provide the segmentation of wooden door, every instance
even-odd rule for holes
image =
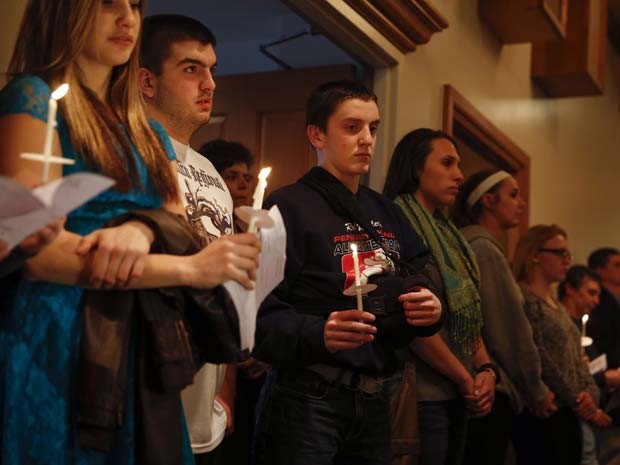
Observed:
[[[191,140],[192,147],[198,149],[204,142],[218,138],[242,143],[252,151],[256,159],[254,171],[264,166],[272,166],[273,170],[270,176],[267,192],[296,181],[310,168],[316,165],[316,155],[306,137],[305,112],[305,103],[311,91],[318,85],[327,81],[339,79],[354,79],[354,67],[347,65],[335,66],[217,77],[213,116],[209,124],[205,125],[194,134]]]
[[[514,228],[506,233],[503,241],[508,258],[512,259],[513,253],[520,234],[526,231],[529,225],[530,164],[530,157],[496,127],[466,99],[450,85],[444,85],[444,94],[443,130],[457,140],[462,161],[462,168],[465,178],[479,170],[497,168],[502,169],[512,174],[519,185],[521,194],[526,202],[522,220],[518,228]]]

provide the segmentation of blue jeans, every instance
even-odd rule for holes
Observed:
[[[370,394],[333,382],[326,381],[317,376],[307,375],[308,371],[303,371],[304,376],[298,377],[291,373],[278,373],[275,369],[269,375],[259,402],[255,447],[256,465],[330,465],[334,464],[377,465],[388,465],[391,459],[390,446],[390,395],[398,385],[401,377],[396,377],[384,383],[378,393]]]
[[[457,399],[443,401],[418,401],[418,409],[420,437],[420,465],[461,465],[465,448],[467,429],[467,417],[463,400]]]

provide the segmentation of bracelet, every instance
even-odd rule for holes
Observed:
[[[496,385],[500,380],[500,375],[499,371],[497,367],[494,363],[485,363],[477,368],[476,370],[476,374],[486,371],[490,372],[494,378]]]

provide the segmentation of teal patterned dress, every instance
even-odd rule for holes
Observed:
[[[112,452],[106,454],[80,448],[77,439],[75,418],[76,400],[75,392],[77,364],[81,326],[79,310],[82,288],[21,279],[16,287],[3,286],[0,290],[0,465],[34,465],[38,464],[69,465],[131,465],[135,463],[133,377],[129,376],[127,407],[122,429],[116,433]],[[162,206],[162,200],[149,179],[146,167],[134,149],[137,169],[143,188],[124,193],[109,189],[71,213],[67,218],[66,229],[82,236],[102,227],[111,219],[133,209],[154,209]],[[22,75],[9,82],[0,92],[0,117],[15,114],[26,114],[46,122],[50,89],[42,79],[32,75]],[[84,171],[91,171],[77,152],[72,148],[67,126],[59,111],[58,130],[63,156],[77,160],[74,165],[64,165],[64,175]],[[171,161],[175,156],[167,135],[161,126],[152,121],[153,127],[163,144]],[[194,464],[186,433],[184,464]]]

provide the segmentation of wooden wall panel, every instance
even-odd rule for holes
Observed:
[[[532,78],[543,90],[546,94],[552,97],[571,97],[603,94],[605,83],[605,75],[607,28],[607,0],[569,0],[568,11],[567,36],[565,40],[551,43],[534,44],[532,48],[532,61],[531,74]]]

